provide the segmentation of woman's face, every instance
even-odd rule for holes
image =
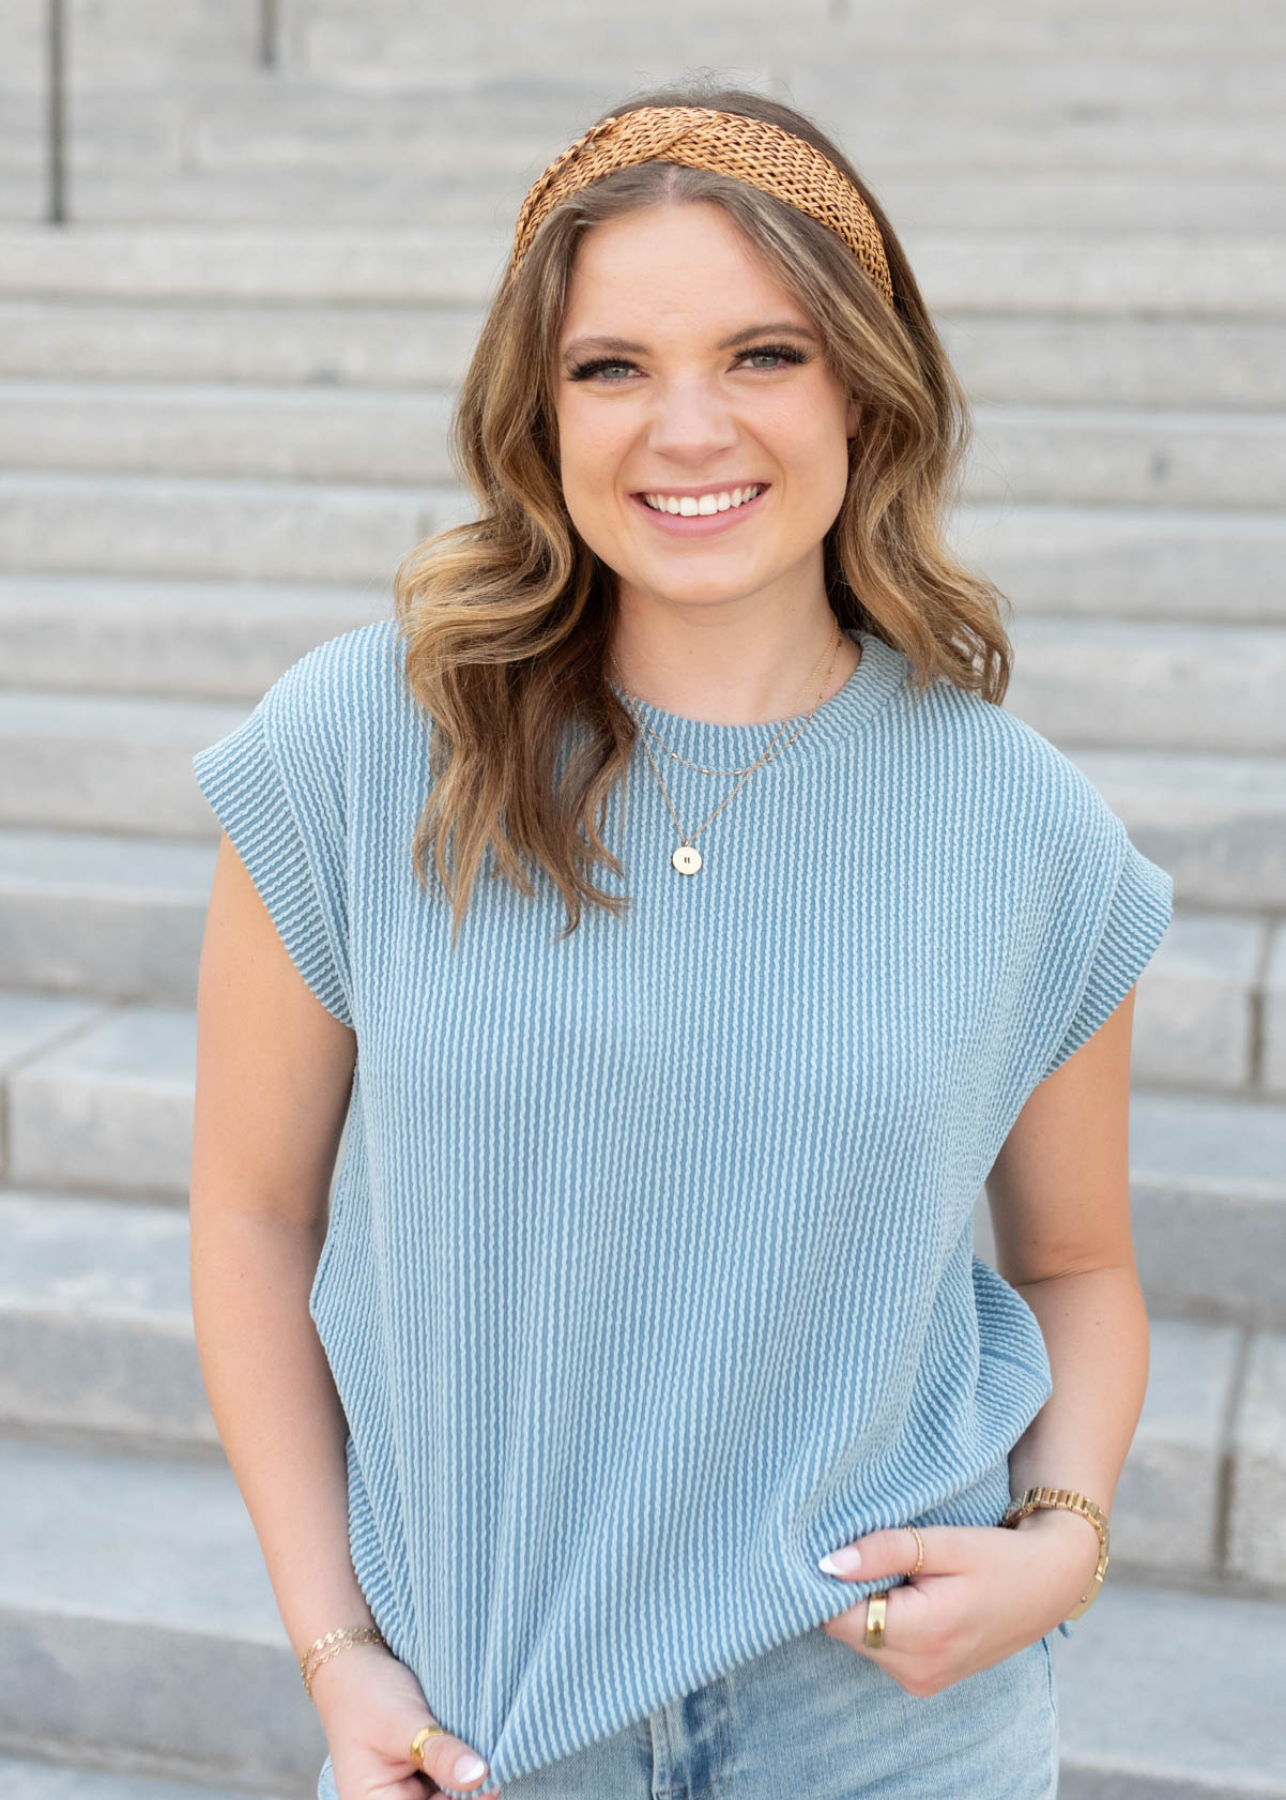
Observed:
[[[823,591],[822,540],[838,514],[848,480],[848,438],[856,434],[859,413],[823,362],[823,345],[808,316],[774,277],[722,208],[705,202],[654,206],[606,221],[587,232],[578,245],[559,342],[557,414],[562,485],[572,524],[589,547],[616,573],[623,607],[634,590],[673,603],[709,603],[753,597],[809,602]],[[669,510],[655,511],[646,498],[669,501]],[[686,496],[689,505],[676,517],[673,507]]]

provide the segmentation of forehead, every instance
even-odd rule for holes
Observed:
[[[706,201],[651,206],[608,219],[586,231],[577,245],[569,279],[561,335],[563,341],[582,332],[607,331],[657,334],[667,328],[721,332],[760,313],[807,327],[811,321],[769,263],[722,208]]]

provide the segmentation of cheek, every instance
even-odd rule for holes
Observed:
[[[603,409],[591,407],[580,408],[572,401],[559,414],[560,461],[564,487],[570,499],[573,490],[591,503],[612,489],[625,448],[625,440],[620,421],[612,419]]]
[[[848,450],[843,407],[838,405],[829,392],[816,393],[805,407],[793,407],[779,421],[778,449],[784,465],[827,483],[846,478]]]

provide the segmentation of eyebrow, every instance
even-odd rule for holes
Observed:
[[[608,336],[584,336],[571,341],[563,351],[564,359],[571,360],[588,351],[635,354],[646,354],[648,346],[629,340]],[[753,338],[770,333],[781,335],[785,334],[816,341],[816,332],[791,321],[776,321],[744,328],[720,341],[718,349],[728,349]]]

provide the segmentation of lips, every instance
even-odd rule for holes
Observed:
[[[762,508],[771,491],[770,484],[762,484],[760,493],[753,498],[719,512],[685,515],[659,511],[649,506],[642,492],[631,494],[631,501],[656,529],[683,538],[699,538],[723,533],[752,517]],[[710,484],[703,488],[685,490],[695,500],[706,494],[736,491],[736,485],[731,490],[725,485]],[[655,489],[649,491],[681,497],[683,490]],[[761,485],[750,483],[742,486]]]
[[[672,518],[708,518],[713,513],[728,513],[739,506],[746,506],[747,500],[756,500],[768,482],[747,481],[728,488],[706,488],[703,494],[669,488],[651,493],[643,492],[643,497],[654,513],[669,513]]]

